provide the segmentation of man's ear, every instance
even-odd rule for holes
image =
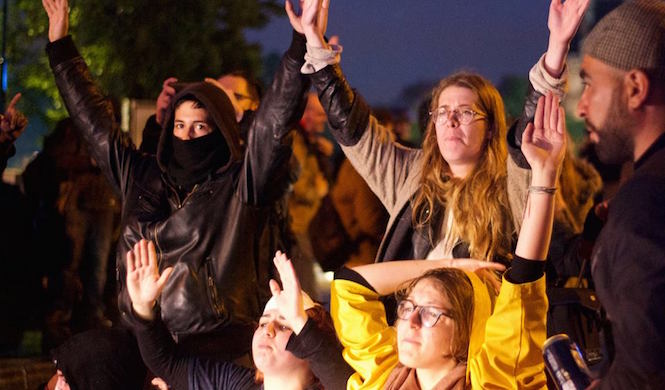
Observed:
[[[628,108],[634,110],[640,109],[646,102],[651,92],[652,86],[648,77],[647,74],[640,70],[634,69],[627,72],[624,76],[624,91],[626,91],[627,97]]]

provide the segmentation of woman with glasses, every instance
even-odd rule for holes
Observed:
[[[541,348],[546,338],[547,299],[545,293],[544,265],[550,241],[554,212],[554,190],[565,152],[565,115],[556,97],[550,94],[539,99],[534,123],[527,126],[522,139],[522,151],[533,172],[520,233],[511,266],[503,275],[500,291],[493,307],[489,292],[482,280],[483,273],[489,270],[503,270],[503,265],[485,261],[465,259],[422,261],[394,261],[341,269],[333,280],[331,309],[337,332],[344,346],[344,357],[357,372],[349,379],[347,388],[354,389],[542,389],[547,387]],[[398,303],[396,324],[392,327],[388,325],[385,308],[379,298],[395,292]],[[449,116],[470,114],[448,112]]]
[[[590,0],[552,0],[548,21],[550,37],[547,51],[529,73],[533,90],[526,101],[522,117],[508,135],[503,102],[499,93],[491,83],[477,74],[457,73],[443,79],[432,93],[431,118],[427,127],[422,150],[406,148],[390,141],[385,129],[376,121],[362,97],[348,85],[339,65],[340,48],[325,41],[313,22],[316,9],[307,5],[317,1],[305,1],[303,11],[303,30],[307,38],[308,50],[302,72],[309,74],[328,116],[331,131],[353,165],[380,199],[391,216],[375,261],[418,259],[441,259],[467,257],[508,264],[521,223],[530,172],[519,147],[522,133],[527,123],[533,119],[537,98],[551,91],[561,97],[566,83],[565,62],[569,46]],[[287,11],[292,19],[296,17],[288,1]]]

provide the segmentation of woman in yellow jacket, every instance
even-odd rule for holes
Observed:
[[[535,122],[527,127],[522,140],[522,150],[530,165],[533,173],[521,229],[511,267],[504,274],[493,309],[488,289],[482,279],[492,269],[501,269],[500,265],[473,260],[403,261],[381,263],[339,270],[333,283],[331,309],[337,333],[344,347],[344,358],[355,370],[346,387],[350,389],[546,389],[542,349],[546,334],[547,299],[545,293],[544,261],[550,241],[554,208],[555,184],[560,171],[565,149],[565,117],[558,98],[551,95],[539,99]],[[398,319],[394,327],[388,326],[380,297],[397,291]]]

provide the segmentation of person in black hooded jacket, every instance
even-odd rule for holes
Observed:
[[[214,356],[222,360],[233,359],[246,353],[253,333],[253,321],[260,316],[263,305],[270,295],[266,288],[269,278],[270,258],[258,258],[258,235],[266,221],[267,210],[285,189],[277,178],[283,177],[291,153],[287,133],[302,113],[304,92],[310,84],[298,72],[304,61],[305,37],[294,32],[292,42],[250,127],[246,147],[241,149],[234,109],[228,96],[220,89],[208,83],[195,83],[178,92],[167,111],[156,157],[137,152],[113,119],[109,103],[93,80],[88,68],[68,34],[67,0],[45,0],[43,4],[49,17],[49,43],[46,50],[57,85],[69,113],[98,164],[120,194],[122,202],[122,231],[117,250],[118,303],[122,316],[128,320],[131,307],[125,284],[126,269],[122,257],[140,238],[155,241],[161,268],[173,267],[173,273],[160,298],[161,315],[172,336],[185,351]]]

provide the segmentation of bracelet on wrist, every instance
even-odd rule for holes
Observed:
[[[529,186],[528,188],[528,192],[531,193],[542,193],[546,194],[553,195],[556,193],[556,187],[536,186]]]

